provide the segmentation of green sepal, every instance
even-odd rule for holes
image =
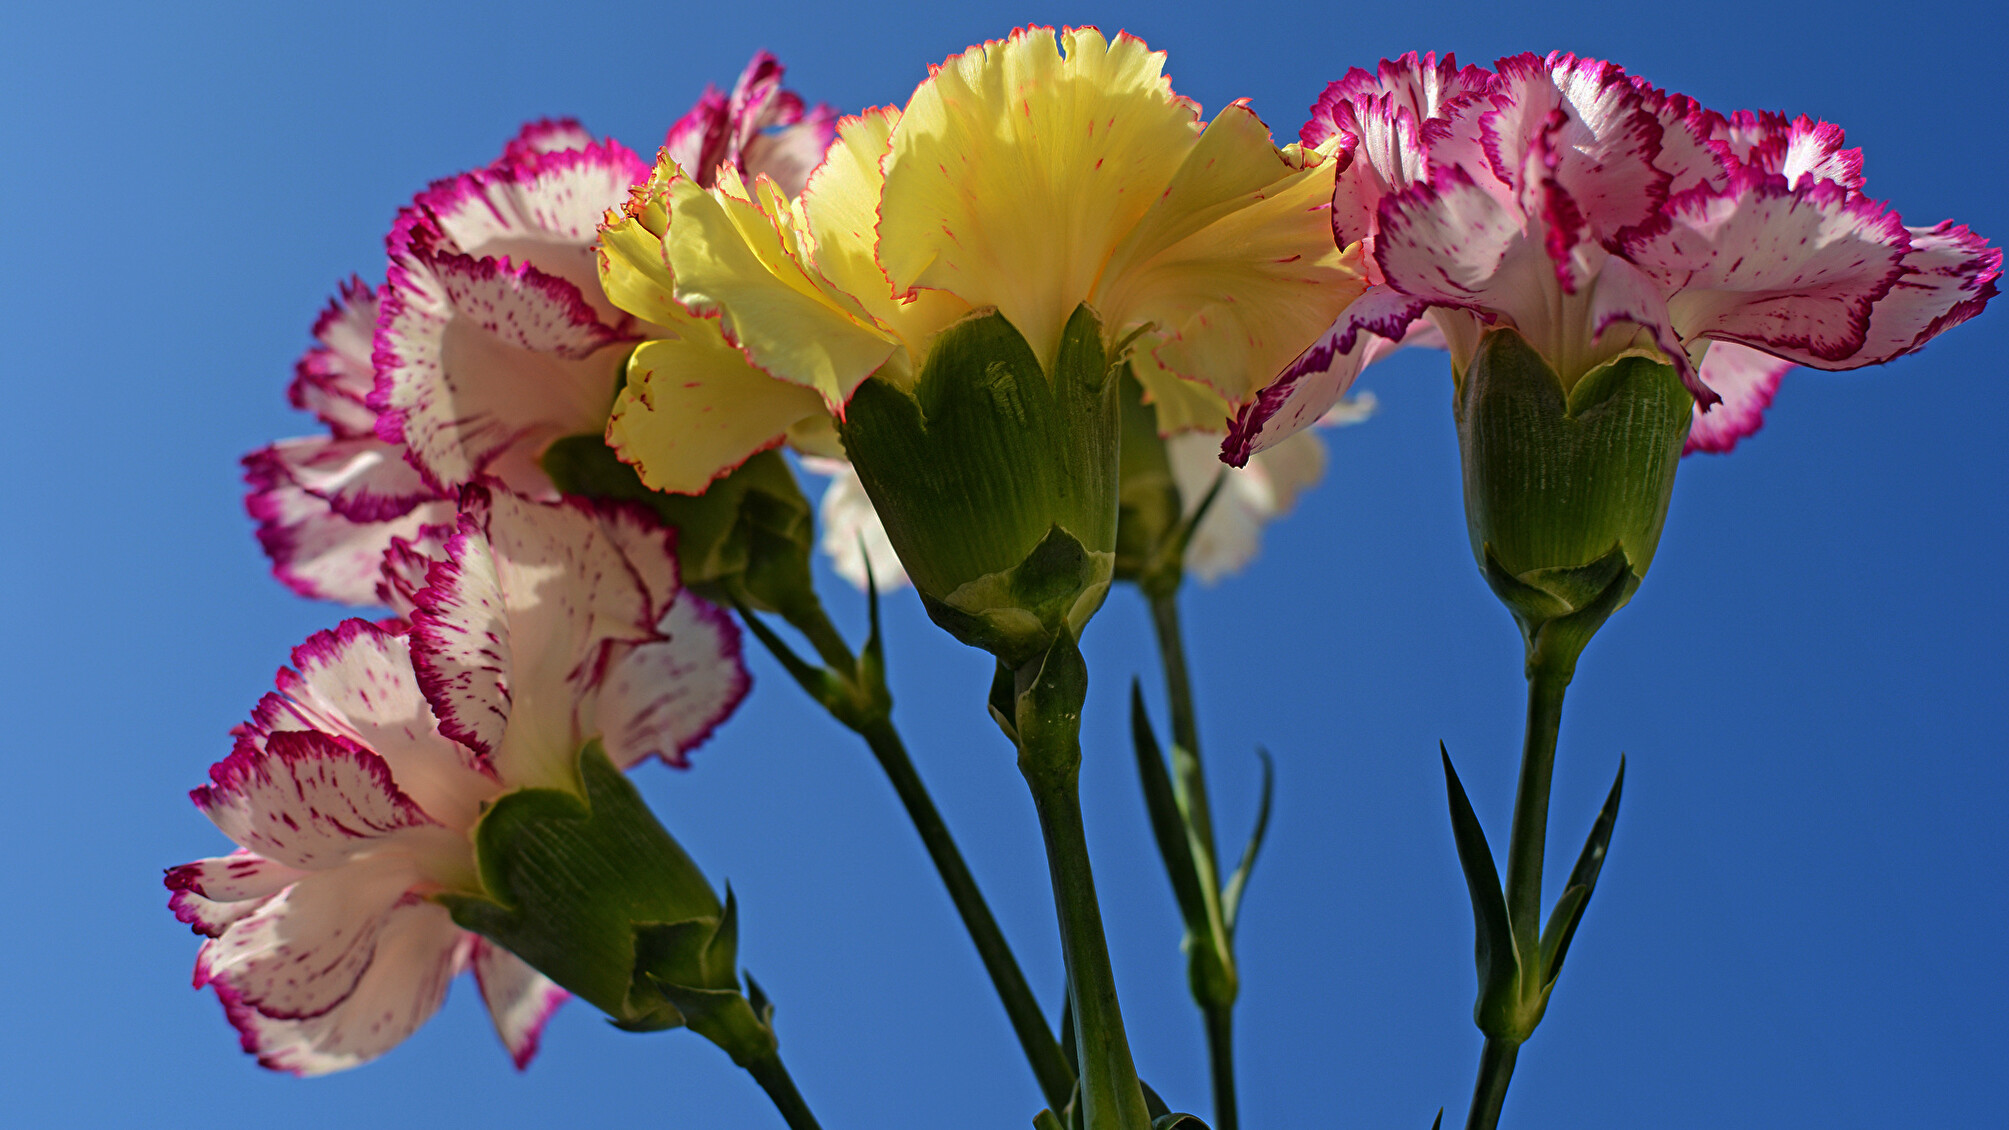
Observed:
[[[1539,664],[1550,665],[1566,679],[1573,674],[1578,657],[1603,623],[1629,600],[1640,584],[1640,575],[1629,567],[1623,548],[1615,545],[1605,556],[1583,566],[1531,571],[1519,577],[1509,575],[1488,544],[1484,549],[1483,569],[1489,585],[1514,616],[1523,636],[1530,672]]]
[[[1570,875],[1563,895],[1552,912],[1541,938],[1545,992],[1553,985],[1565,960],[1571,941],[1597,883],[1615,825],[1625,773],[1625,757],[1621,755],[1620,765],[1613,784]]]
[[[1479,983],[1479,996],[1475,1008],[1475,1020],[1482,1032],[1492,1035],[1519,1012],[1521,972],[1507,908],[1494,859],[1480,823],[1445,749],[1439,742],[1456,847],[1475,915],[1475,959]]]
[[[718,604],[740,603],[763,611],[790,614],[815,605],[810,563],[815,547],[813,510],[779,450],[757,453],[696,496],[651,491],[596,433],[562,437],[547,448],[539,462],[558,488],[567,494],[640,503],[678,531],[677,550],[683,586]]]
[[[1256,753],[1262,764],[1262,785],[1257,816],[1237,866],[1224,885],[1222,897],[1223,914],[1227,931],[1232,939],[1243,895],[1261,847],[1265,840],[1272,810],[1274,791],[1274,761],[1266,750],[1258,747]]]
[[[653,817],[626,776],[613,766],[596,739],[585,746],[578,759],[579,792],[547,788],[521,789],[502,795],[485,810],[473,830],[477,869],[484,894],[449,893],[435,896],[459,925],[490,938],[627,1028],[676,1027],[684,1018],[638,967],[638,940],[642,931],[682,930],[687,937],[715,938],[725,910],[696,865]]]
[[[1020,743],[1016,720],[1017,706],[1016,676],[1014,671],[1001,660],[995,664],[994,676],[987,697],[987,708],[991,718],[999,727],[1004,735],[1015,747]]]
[[[1125,364],[1118,394],[1121,431],[1119,504],[1114,579],[1144,585],[1147,577],[1162,585],[1166,580],[1160,576],[1167,564],[1161,551],[1181,521],[1182,501],[1163,437],[1159,436],[1155,409],[1143,403],[1143,389]],[[1176,591],[1181,562],[1176,557],[1170,561],[1172,588]]]
[[[1555,370],[1517,332],[1504,328],[1488,331],[1458,384],[1454,403],[1461,454],[1468,533],[1475,559],[1524,625],[1568,616],[1615,590],[1603,574],[1615,550],[1633,579],[1606,614],[1624,604],[1650,567],[1665,520],[1681,451],[1692,421],[1694,402],[1672,367],[1642,356],[1624,356],[1587,373],[1566,390]]]
[[[993,652],[1015,668],[1040,655],[1063,625],[1078,635],[1107,590],[1116,544],[1119,436],[1116,390],[1094,311],[1079,305],[1064,329],[1051,374],[1014,326],[996,311],[976,313],[939,334],[910,390],[875,376],[855,390],[839,428],[847,451],[931,617],[960,639]]]

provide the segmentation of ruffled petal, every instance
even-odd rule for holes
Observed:
[[[2002,272],[2002,251],[1961,225],[1948,221],[1930,229],[1909,229],[1910,250],[1903,256],[1901,274],[1872,310],[1862,346],[1851,361],[1855,364],[1878,363],[1917,350],[1933,337],[1977,315],[1997,293],[1996,281]]]
[[[830,479],[818,503],[819,546],[838,575],[863,592],[869,579],[883,594],[911,583],[883,525],[853,465],[842,459],[804,457],[803,469]]]
[[[1168,185],[1116,251],[1091,297],[1113,336],[1152,322],[1157,362],[1187,379],[1205,383],[1231,401],[1244,401],[1312,340],[1366,287],[1356,259],[1333,245],[1329,214],[1336,163],[1299,148],[1280,152],[1271,142],[1268,127],[1241,102],[1228,107],[1209,124]]]
[[[729,170],[717,188],[708,192],[686,177],[672,177],[667,188],[671,225],[664,239],[664,254],[675,277],[676,297],[694,312],[717,318],[718,328],[752,363],[771,376],[816,391],[833,411],[894,352],[897,342],[874,324],[855,299],[835,289],[804,264],[790,206],[770,182],[755,182],[753,194]]]
[[[216,937],[235,922],[257,911],[268,900],[284,888],[310,873],[241,850],[229,856],[200,860],[168,869],[163,884],[172,892],[169,904],[177,919],[201,936]]]
[[[687,593],[679,598],[656,628],[667,640],[637,645],[613,663],[597,698],[599,724],[607,756],[623,769],[653,756],[680,767],[688,764],[687,753],[699,745],[738,707],[751,685],[742,660],[739,630],[727,613]]]
[[[213,981],[227,981],[242,1003],[271,1018],[296,1020],[324,1014],[348,998],[373,958],[378,936],[394,907],[404,900],[417,878],[407,859],[380,856],[306,875],[203,946],[196,961],[195,986],[201,988]]]
[[[304,437],[281,441],[246,458],[261,462],[261,477],[281,477],[325,503],[335,515],[360,525],[390,522],[411,512],[418,505],[441,498],[403,457],[402,449],[371,435],[356,437]]]
[[[289,389],[289,400],[295,408],[314,413],[338,437],[369,436],[373,431],[378,413],[366,403],[374,384],[373,341],[379,305],[377,292],[356,276],[341,285],[339,297],[331,301],[314,324],[312,333],[320,344],[305,354],[295,366],[295,377]]]
[[[495,1028],[518,1070],[525,1069],[538,1050],[543,1029],[556,1009],[569,998],[569,993],[508,951],[482,937],[471,940],[469,961]]]
[[[1795,362],[1825,368],[1849,368],[1883,359],[1863,356],[1872,310],[1903,276],[1911,238],[1894,213],[1828,182],[1813,181],[1796,190],[1777,177],[1741,173],[1722,194],[1700,190],[1670,205],[1670,230],[1628,246],[1625,255],[1673,296],[1666,303],[1684,340],[1704,337],[1742,342]]]
[[[628,382],[617,401],[606,428],[606,440],[652,489],[695,495],[751,456],[780,444],[788,429],[804,419],[825,414],[824,400],[810,388],[773,378],[750,366],[743,355],[716,333],[695,332],[678,338],[647,341],[638,347],[630,364]]]
[[[1712,342],[1699,369],[1702,381],[1722,400],[1705,410],[1699,404],[1682,454],[1698,452],[1724,453],[1730,451],[1740,439],[1757,431],[1763,424],[1763,412],[1769,407],[1783,374],[1793,367],[1792,363],[1733,342]]]
[[[452,504],[442,499],[419,504],[406,513],[388,520],[358,523],[335,512],[327,500],[319,498],[294,481],[288,463],[271,447],[245,457],[246,510],[258,524],[256,535],[280,581],[302,596],[364,606],[378,601],[379,567],[392,539],[417,537],[429,525],[452,520]]]
[[[353,618],[332,631],[318,632],[292,651],[293,670],[281,670],[278,682],[284,705],[261,711],[254,724],[269,733],[281,729],[311,729],[353,740],[382,757],[399,789],[438,822],[460,830],[473,826],[480,804],[498,789],[470,750],[442,735],[414,674],[408,637]]]
[[[616,540],[601,509],[580,500],[544,505],[508,493],[473,487],[464,495],[461,532],[447,543],[448,560],[435,563],[413,619],[414,668],[445,734],[492,754],[494,770],[505,783],[523,785],[570,781],[573,761],[592,714],[592,697],[600,692],[619,646],[657,641],[653,603],[641,570],[623,552],[640,552],[640,539]],[[660,539],[655,552],[668,556],[667,539]]]
[[[595,138],[577,120],[570,118],[550,119],[546,118],[524,125],[516,137],[506,144],[503,156],[498,164],[510,164],[524,161],[541,154],[572,149],[585,149],[595,143]]]
[[[489,541],[473,517],[462,514],[457,532],[445,542],[446,557],[430,564],[427,588],[418,594],[412,620],[413,664],[417,681],[432,708],[443,734],[486,755],[497,750],[510,717],[511,653],[510,622]]]
[[[463,965],[470,936],[454,925],[444,908],[409,896],[376,922],[369,959],[338,1002],[318,1014],[296,1017],[269,1014],[247,997],[234,976],[220,975],[212,983],[232,1024],[239,1030],[244,1051],[256,1055],[262,1066],[299,1075],[317,1075],[352,1067],[374,1058],[398,1044],[438,1010],[453,977]],[[209,943],[220,946],[231,935]]]
[[[925,287],[949,291],[975,307],[996,306],[1049,366],[1057,352],[1062,326],[1092,291],[1111,254],[1166,188],[1200,133],[1197,106],[1173,93],[1162,72],[1164,57],[1126,34],[1108,42],[1094,28],[1069,29],[1057,38],[1051,28],[1033,28],[972,49],[933,68],[906,108],[885,164],[886,180],[878,228],[878,258],[898,293]]]
[[[1312,425],[1342,400],[1363,368],[1398,347],[1430,306],[1428,302],[1384,287],[1372,289],[1346,309],[1320,340],[1291,364],[1275,381],[1241,409],[1220,449],[1220,460],[1234,466],[1246,466],[1253,455]]]
[[[1796,188],[1807,178],[1826,181],[1857,192],[1864,187],[1861,150],[1845,148],[1845,135],[1841,127],[1802,115],[1789,121],[1782,113],[1741,111],[1725,119],[1719,118],[1717,136],[1730,157],[1741,167],[1765,174],[1780,176]]]
[[[431,842],[446,831],[399,788],[383,758],[352,741],[313,731],[273,731],[257,744],[241,743],[233,753],[210,769],[211,784],[192,790],[191,798],[225,834],[245,849],[287,866],[308,870],[338,867],[358,852],[378,850],[391,841]]]

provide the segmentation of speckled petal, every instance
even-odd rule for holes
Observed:
[[[653,756],[673,765],[686,766],[688,752],[699,745],[737,708],[751,686],[742,659],[739,629],[725,612],[687,593],[677,600],[656,628],[667,640],[634,646],[612,664],[598,696],[599,726],[608,757],[624,769]]]
[[[496,1031],[519,1071],[526,1068],[538,1050],[543,1029],[556,1009],[568,999],[570,994],[509,951],[482,937],[471,940],[469,961]]]
[[[1706,410],[1698,406],[1683,452],[1726,453],[1741,439],[1758,431],[1784,373],[1793,367],[1792,363],[1733,342],[1712,342],[1699,369],[1702,381],[1722,399]]]
[[[822,398],[810,388],[773,378],[750,366],[740,352],[716,334],[693,333],[680,338],[648,341],[637,348],[629,370],[629,379],[610,416],[606,440],[652,489],[695,495],[758,452],[778,445],[791,425],[826,412]]]

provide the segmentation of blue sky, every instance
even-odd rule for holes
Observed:
[[[0,1083],[18,1125],[200,1126],[252,1116],[288,1126],[779,1125],[759,1094],[714,1047],[686,1033],[627,1036],[575,1003],[561,1011],[529,1073],[512,1071],[466,983],[418,1036],[377,1063],[327,1080],[275,1077],[238,1052],[213,997],[187,987],[196,940],[165,911],[160,869],[225,847],[186,799],[295,642],[342,617],[271,582],[240,506],[236,458],[273,438],[313,430],[282,396],[316,310],[349,273],[378,277],[391,214],[427,181],[487,161],[523,120],[566,113],[647,153],[708,80],[726,85],[758,47],[781,56],[794,89],[844,110],[904,100],[930,63],[1024,22],[1095,23],[1169,51],[1174,86],[1212,110],[1242,96],[1287,136],[1327,80],[1405,49],[1454,50],[1467,61],[1560,48],[1609,59],[1716,109],[1771,108],[1837,121],[1864,151],[1869,190],[1919,226],[1952,216],[1997,239],[2009,234],[2009,126],[1994,95],[2003,27],[1965,5],[1848,6],[1713,0],[1619,14],[1614,4],[1295,6],[1257,0],[1229,5],[566,5],[120,5],[10,12],[0,39],[5,379],[11,404],[0,692],[12,735],[0,837],[17,882],[0,952],[12,974]],[[2009,778],[2003,561],[2005,316],[1995,310],[1880,371],[1791,374],[1762,432],[1729,455],[1687,461],[1652,576],[1585,654],[1565,715],[1552,821],[1558,880],[1625,751],[1631,768],[1612,855],[1542,1029],[1524,1052],[1503,1126],[1954,1126],[1999,1120]],[[1426,1126],[1440,1104],[1462,1113],[1476,1060],[1469,910],[1451,847],[1435,750],[1446,742],[1498,847],[1504,842],[1521,722],[1519,639],[1471,564],[1462,527],[1446,365],[1420,354],[1370,372],[1382,414],[1332,437],[1330,469],[1246,574],[1187,598],[1218,821],[1239,829],[1253,810],[1257,744],[1278,758],[1279,807],[1242,924],[1241,1060],[1248,1126]],[[813,712],[771,664],[756,660],[754,698],[683,773],[642,769],[643,791],[699,861],[740,896],[743,960],[775,998],[785,1057],[827,1126],[1023,1128],[1040,1104],[974,957],[885,784],[856,740]],[[1124,737],[1123,694],[1135,674],[1159,703],[1142,606],[1120,593],[1089,630],[1087,821],[1139,1067],[1177,1107],[1204,1108],[1204,1049],[1184,988],[1174,905],[1152,850]],[[987,662],[933,630],[909,593],[887,608],[898,718],[1034,982],[1057,1002],[1061,977],[1038,831],[1008,749],[982,714]],[[828,599],[855,628],[861,604],[826,575]]]

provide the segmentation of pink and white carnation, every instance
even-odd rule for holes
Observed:
[[[451,524],[457,490],[476,479],[490,479],[531,498],[553,499],[558,494],[537,461],[551,441],[571,434],[602,433],[634,342],[667,331],[616,308],[601,290],[594,250],[600,223],[650,168],[619,142],[597,140],[573,120],[531,122],[489,166],[436,182],[400,212],[389,238],[388,282],[379,289],[351,280],[314,326],[318,343],[297,366],[291,400],[327,424],[329,434],[281,441],[246,457],[247,503],[278,578],[303,595],[351,604],[382,603],[377,565],[393,538],[422,539]],[[805,111],[801,98],[780,86],[782,67],[763,52],[750,63],[729,97],[711,89],[668,133],[666,150],[799,184],[833,137],[834,114],[827,106]]]
[[[486,803],[519,786],[571,788],[576,754],[592,738],[624,769],[652,756],[678,766],[737,705],[748,689],[737,630],[723,613],[680,590],[672,534],[621,507],[536,502],[483,483],[466,488],[451,530],[429,560],[403,540],[384,565],[386,589],[405,616],[379,625],[355,618],[305,641],[236,736],[235,748],[191,798],[240,850],[169,869],[170,908],[206,940],[196,958],[195,985],[214,987],[245,1048],[268,1067],[306,1076],[352,1067],[388,1051],[437,1011],[454,976],[471,969],[505,1048],[522,1068],[564,992],[512,954],[457,926],[433,894],[480,889],[469,835]]]
[[[1349,163],[1338,178],[1331,221],[1340,246],[1363,245],[1374,285],[1342,314],[1323,339],[1241,410],[1222,455],[1235,464],[1304,426],[1342,396],[1361,368],[1426,319],[1442,333],[1461,374],[1489,328],[1513,327],[1553,366],[1567,387],[1601,364],[1632,353],[1672,364],[1697,402],[1688,450],[1724,451],[1758,428],[1783,372],[1794,365],[1844,370],[1892,360],[1978,313],[1996,293],[2002,252],[1957,223],[1914,229],[1862,192],[1861,157],[1831,124],[1773,114],[1719,114],[1650,86],[1609,63],[1561,54],[1504,58],[1492,72],[1413,54],[1333,83],[1314,108],[1304,139],[1336,148]]]

